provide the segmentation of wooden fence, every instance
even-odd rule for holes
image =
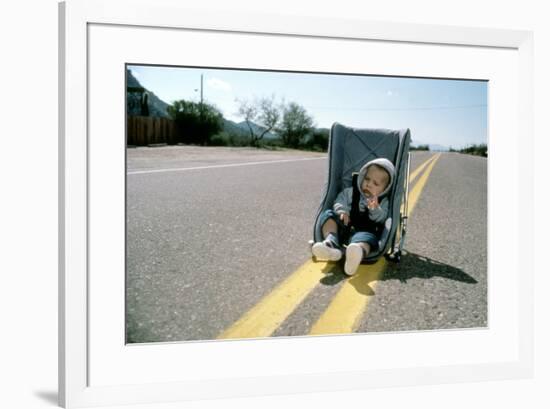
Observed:
[[[176,143],[176,139],[175,124],[173,120],[167,118],[159,117],[133,116],[127,116],[127,145],[134,145],[143,146],[151,144],[167,143],[172,144]]]

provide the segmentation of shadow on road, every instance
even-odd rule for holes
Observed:
[[[325,275],[320,281],[320,283],[327,286],[332,286],[336,285],[347,278],[344,272],[343,266],[343,262],[333,263],[335,262],[328,262],[321,272]]]
[[[463,271],[457,268],[437,261],[414,253],[408,253],[402,256],[400,263],[388,263],[388,267],[381,278],[383,280],[389,280],[396,279],[405,283],[408,279],[414,278],[429,279],[436,277],[472,284],[476,284],[478,281]]]
[[[436,277],[472,284],[478,283],[474,278],[457,268],[414,253],[408,253],[402,256],[400,263],[388,262],[386,268],[380,277],[378,274],[370,274],[352,277],[349,281],[356,281],[356,283],[364,291],[366,295],[373,295],[372,289],[363,287],[373,280],[398,280],[405,283],[412,278],[430,279]],[[326,275],[320,281],[321,284],[328,286],[333,286],[348,278],[344,273],[343,268],[343,262],[336,263],[328,263],[322,272]]]

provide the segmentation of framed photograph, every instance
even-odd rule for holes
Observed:
[[[268,15],[221,14],[191,10],[172,0],[150,2],[70,0],[60,4],[60,219],[59,397],[63,407],[144,403],[530,377],[533,363],[532,332],[533,214],[525,210],[533,205],[532,32]]]

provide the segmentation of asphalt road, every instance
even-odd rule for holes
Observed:
[[[310,259],[308,242],[326,178],[327,166],[326,155],[312,153],[228,148],[165,147],[129,149],[127,163],[127,342],[152,342],[214,339],[268,295],[282,282]],[[406,247],[407,253],[397,267],[390,265],[375,285],[370,285],[368,305],[356,329],[360,332],[482,327],[487,325],[486,196],[486,159],[445,152],[436,162],[410,219]],[[347,280],[336,263],[329,268],[326,275],[271,335],[276,336],[305,335]],[[412,155],[412,170],[434,154],[418,151]]]

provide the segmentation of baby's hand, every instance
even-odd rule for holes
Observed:
[[[340,214],[340,219],[344,224],[346,227],[349,224],[350,220],[350,218],[348,214],[347,213],[344,213]]]
[[[367,199],[367,205],[368,209],[374,209],[380,206],[379,205],[379,204],[377,196],[372,196],[368,198]]]

